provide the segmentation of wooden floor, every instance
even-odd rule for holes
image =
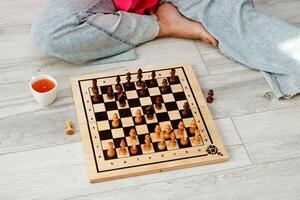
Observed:
[[[28,0],[24,1],[14,0],[0,1],[0,151],[0,200],[24,199],[70,199],[74,200],[99,199],[210,199],[234,200],[239,199],[273,199],[300,199],[300,97],[280,102],[273,96],[262,75],[222,56],[218,50],[197,41],[170,39],[157,40],[141,46],[137,49],[138,59],[134,61],[101,66],[78,67],[38,53],[31,43],[29,31],[31,23],[41,4],[41,0]],[[144,64],[164,64],[176,62],[191,62],[205,94],[209,88],[214,89],[216,98],[214,103],[209,105],[230,156],[230,160],[225,163],[210,165],[131,178],[96,184],[89,184],[77,125],[75,135],[70,137],[64,133],[65,121],[69,119],[76,121],[69,81],[69,77],[86,73],[112,70],[124,66],[134,66]],[[57,101],[49,108],[41,108],[34,101],[29,90],[30,77],[40,74],[51,74],[59,81],[59,95]],[[300,0],[260,0],[255,3],[258,8],[288,21],[300,27]]]

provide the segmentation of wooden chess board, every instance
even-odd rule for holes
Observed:
[[[138,90],[141,89],[136,85],[137,77],[137,69],[130,71],[132,75],[132,87],[128,88],[124,87],[127,98],[127,103],[125,107],[121,107],[116,99],[109,100],[107,97],[107,88],[111,86],[115,88],[117,74],[120,75],[122,84],[126,84],[126,75],[127,71],[122,72],[102,73],[98,73],[71,78],[71,81],[75,105],[78,117],[82,141],[84,148],[90,182],[96,182],[109,180],[131,176],[140,175],[185,167],[226,161],[228,157],[218,133],[192,68],[188,65],[171,65],[173,66],[155,67],[156,77],[156,82],[155,86],[149,84],[152,70],[143,69],[143,80],[146,83],[148,95],[140,98]],[[163,129],[167,124],[171,126],[173,130],[177,128],[180,121],[183,121],[186,129],[184,133],[188,140],[188,144],[184,146],[180,144],[180,136],[176,135],[177,147],[169,148],[167,139],[166,142],[167,146],[166,150],[160,151],[157,146],[158,140],[153,137],[155,127],[158,123]],[[154,104],[156,96],[161,96],[162,102],[162,109],[159,110],[155,109],[154,119],[149,120],[145,117],[142,124],[135,124],[134,117],[137,109],[141,109],[144,113],[146,107]],[[121,139],[125,139],[127,151],[131,144],[129,137],[129,132],[131,128],[135,128],[137,135],[137,143],[138,153],[132,156],[129,150],[126,155],[121,156],[119,152]],[[201,141],[198,145],[193,145],[193,135],[189,133],[189,127],[192,120],[195,120],[200,133]],[[161,93],[161,84],[163,79],[170,80],[170,72],[173,67],[176,71],[176,81],[172,84],[168,83],[168,91],[165,95]],[[92,85],[93,79],[97,79],[97,86],[99,87],[100,101],[96,103],[93,100]],[[152,147],[150,152],[144,152],[143,146],[144,144],[145,134],[150,134]],[[111,158],[107,156],[108,142],[113,142],[117,154]],[[121,125],[117,128],[112,127],[112,117],[115,112],[120,116]],[[188,116],[182,116],[183,106],[185,102],[189,103],[192,113]]]

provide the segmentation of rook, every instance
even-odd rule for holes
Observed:
[[[176,75],[175,74],[176,72],[174,68],[172,68],[171,71],[170,75],[171,73],[171,75],[169,80],[171,84],[174,84],[176,81]]]

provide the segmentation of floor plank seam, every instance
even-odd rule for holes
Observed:
[[[198,54],[200,57],[205,66],[205,68],[208,74],[207,76],[210,76],[211,74],[205,61],[198,47],[195,42],[195,40],[193,40],[193,43],[197,50]]]

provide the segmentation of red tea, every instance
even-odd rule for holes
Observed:
[[[39,80],[33,83],[32,86],[33,89],[38,92],[43,93],[47,92],[51,90],[55,87],[55,83],[52,81],[48,79],[42,79],[40,80]]]

